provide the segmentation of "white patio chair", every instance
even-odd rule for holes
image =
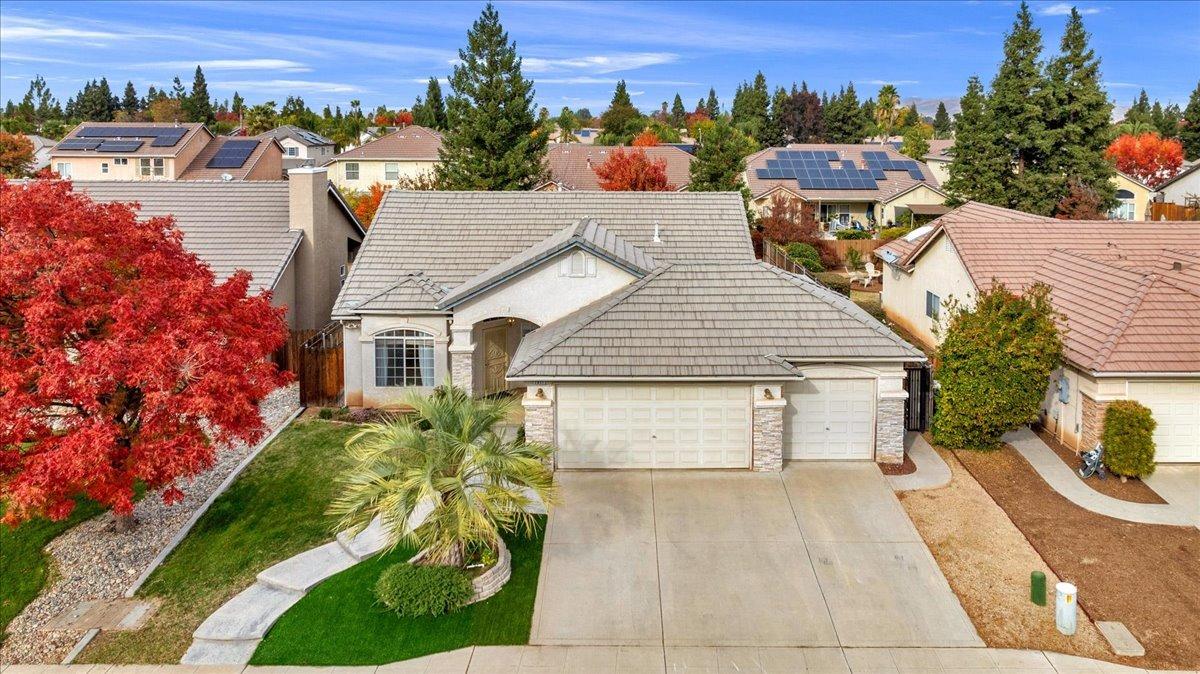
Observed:
[[[882,277],[882,272],[877,270],[873,262],[867,261],[864,265],[865,270],[862,274],[859,280],[860,280],[864,288],[868,287],[874,279]]]

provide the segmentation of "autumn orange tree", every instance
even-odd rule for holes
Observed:
[[[1107,149],[1106,155],[1119,171],[1139,179],[1150,187],[1155,188],[1175,176],[1180,170],[1184,157],[1182,145],[1178,139],[1163,139],[1155,132],[1148,132],[1137,135],[1129,134],[1120,135]]]
[[[381,183],[375,182],[365,193],[361,193],[353,200],[353,209],[356,216],[364,228],[369,227],[380,205],[384,195],[389,188]]]
[[[646,129],[631,140],[631,145],[635,147],[651,147],[661,145],[658,135],[651,130]]]
[[[70,182],[38,179],[22,186],[0,179],[0,213],[4,214],[0,251],[0,501],[6,505],[4,521],[14,524],[42,514],[58,520],[69,516],[79,495],[87,496],[123,517],[132,513],[135,484],[159,491],[168,504],[183,496],[175,481],[212,467],[217,448],[232,441],[254,442],[264,433],[259,402],[288,379],[266,357],[287,340],[284,309],[272,307],[269,293],[250,295],[250,273],[241,270],[223,281],[182,245],[182,235],[169,216],[138,220],[134,204],[99,204],[73,191]]]
[[[0,175],[11,177],[22,177],[28,174],[33,158],[34,149],[31,141],[23,135],[9,133],[0,131]]]
[[[666,159],[650,159],[644,150],[617,148],[611,152],[608,158],[593,169],[599,179],[601,189],[608,191],[674,191],[677,187],[669,182],[666,172]]]

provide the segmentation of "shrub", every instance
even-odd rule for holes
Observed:
[[[852,240],[871,239],[872,235],[871,232],[865,230],[851,229],[842,229],[835,232],[835,237],[840,240]]]
[[[846,264],[848,268],[853,271],[858,271],[864,268],[864,263],[861,251],[851,248],[846,252]]]
[[[938,352],[939,363],[935,375],[942,387],[932,429],[936,443],[952,448],[991,449],[998,448],[1002,434],[1033,421],[1039,412],[1050,374],[1060,362],[1062,351],[1061,337],[1055,321],[1056,315],[1049,301],[1049,288],[1037,283],[1020,296],[1007,291],[1002,284],[995,284],[992,288],[979,293],[974,309],[968,309],[952,299],[948,304],[948,328]]]
[[[883,240],[893,240],[904,236],[912,231],[912,227],[899,226],[894,227],[888,227],[880,231],[879,239]]]
[[[425,616],[435,616],[453,612],[466,605],[473,595],[473,587],[470,578],[466,572],[456,567],[431,565],[416,565],[405,563],[394,565],[384,570],[375,585],[375,594],[379,603],[402,616],[410,617]]]
[[[790,259],[800,264],[810,272],[824,272],[825,268],[821,262],[818,250],[811,244],[797,242],[786,245],[785,251]]]
[[[331,420],[334,416],[334,411],[330,408],[321,408],[318,413],[318,418],[325,420]]]
[[[1156,424],[1149,409],[1136,401],[1122,400],[1110,403],[1105,414],[1101,439],[1104,446],[1104,463],[1114,474],[1137,477],[1150,476],[1155,470],[1155,447],[1153,436]]]
[[[814,274],[815,278],[827,287],[845,296],[849,297],[851,284],[850,279],[835,272],[824,272]]]

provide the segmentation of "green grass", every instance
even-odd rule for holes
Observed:
[[[251,661],[251,665],[377,665],[475,645],[519,645],[528,643],[541,559],[544,527],[535,538],[506,538],[512,557],[512,577],[500,592],[486,601],[466,607],[456,613],[435,617],[405,618],[388,611],[376,603],[373,591],[377,578],[389,565],[405,561],[415,553],[412,549],[400,549],[359,564],[319,584],[279,619],[259,646]]]
[[[227,600],[252,584],[257,573],[277,562],[332,539],[332,520],[324,514],[336,490],[332,478],[337,473],[344,443],[358,427],[313,420],[293,423],[274,440],[203,516],[182,543],[150,577],[138,596],[161,599],[161,606],[143,629],[131,632],[103,632],[82,655],[80,662],[127,663],[177,663],[192,641],[191,635],[203,620]]]
[[[102,512],[102,508],[93,501],[86,499],[78,499],[75,509],[69,517],[61,521],[53,522],[43,517],[26,522],[15,528],[0,524],[0,587],[0,643],[8,625],[42,590],[50,580],[50,560],[43,548],[59,535],[74,526]],[[0,503],[0,515],[5,511]]]

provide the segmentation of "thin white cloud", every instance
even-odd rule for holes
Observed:
[[[115,33],[103,30],[92,30],[70,27],[58,22],[12,17],[0,17],[0,42],[51,42],[58,43],[66,41],[85,40],[93,41],[97,40],[108,41],[118,37]]]
[[[1087,7],[1079,8],[1069,3],[1061,2],[1037,8],[1037,13],[1043,16],[1066,16],[1070,15],[1073,8],[1077,9],[1081,15],[1093,15],[1101,12],[1101,8],[1091,7]]]
[[[535,84],[553,84],[582,85],[595,84],[616,85],[620,78],[611,77],[606,78],[587,76],[534,78]],[[700,83],[687,81],[662,80],[625,79],[626,85],[653,86],[678,86],[682,87],[701,86]]]
[[[1135,83],[1106,81],[1101,84],[1107,88],[1120,88],[1137,89],[1144,88],[1145,85]]]
[[[602,54],[562,58],[525,57],[521,60],[524,71],[535,73],[545,73],[581,70],[602,74],[631,70],[656,65],[672,63],[678,60],[678,54],[666,52],[628,52],[624,53]]]
[[[0,56],[4,61],[13,61],[25,63],[40,63],[57,64],[74,65],[78,63],[76,60],[20,54],[3,53]]]
[[[222,89],[250,91],[264,93],[360,93],[366,91],[360,87],[346,83],[285,79],[270,79],[268,80],[243,80],[217,81],[210,84],[213,88]]]
[[[300,62],[282,59],[258,58],[249,59],[225,59],[190,61],[167,61],[138,64],[133,67],[146,68],[181,69],[191,70],[198,65],[205,71],[267,70],[292,73],[305,72],[312,72],[312,68]]]
[[[865,79],[863,80],[854,80],[857,81],[861,81],[862,84],[882,86],[891,84],[895,86],[919,84],[921,82],[917,80],[897,80],[875,79]]]

